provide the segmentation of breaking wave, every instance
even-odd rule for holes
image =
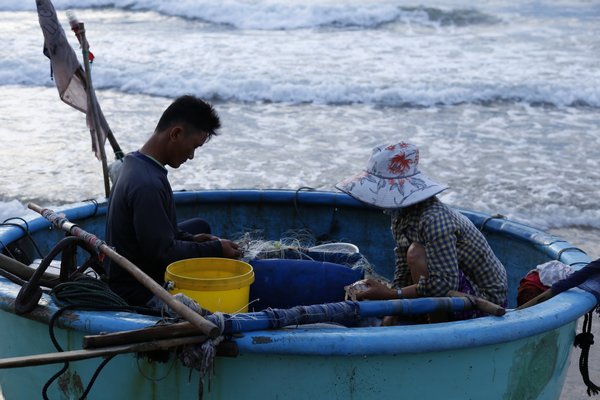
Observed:
[[[373,2],[351,1],[342,2],[328,1],[310,1],[299,3],[282,0],[259,1],[243,0],[223,1],[173,0],[53,0],[56,10],[71,9],[112,8],[136,11],[152,11],[165,15],[229,26],[240,29],[269,30],[285,30],[327,27],[376,28],[382,25],[393,23],[400,23],[430,26],[461,26],[494,24],[500,22],[499,18],[484,13],[474,9],[455,9],[447,10],[423,6],[403,7],[388,1]],[[34,11],[33,4],[19,0],[4,0],[0,6],[0,11]]]

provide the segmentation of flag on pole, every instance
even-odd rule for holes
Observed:
[[[39,21],[44,37],[44,44],[43,53],[50,59],[52,72],[61,100],[72,107],[86,114],[86,122],[91,134],[92,148],[97,158],[100,159],[100,147],[104,145],[110,129],[100,107],[94,92],[86,90],[91,86],[87,84],[85,73],[72,47],[68,42],[64,31],[58,21],[56,12],[51,0],[36,0]],[[99,135],[96,134],[93,119],[94,111],[98,117],[99,123]]]

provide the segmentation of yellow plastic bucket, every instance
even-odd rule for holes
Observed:
[[[212,312],[239,313],[248,311],[250,285],[254,282],[254,274],[252,266],[247,263],[238,260],[225,258],[193,258],[178,261],[170,264],[167,268],[165,274],[165,280],[168,284],[169,292],[173,294],[182,293],[198,302],[202,307]]]

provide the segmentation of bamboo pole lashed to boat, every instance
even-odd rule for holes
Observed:
[[[28,208],[37,212],[52,223],[58,228],[83,239],[95,248],[130,273],[134,278],[148,289],[182,317],[191,323],[199,329],[201,333],[211,338],[217,337],[220,333],[219,328],[215,325],[176,299],[170,294],[160,285],[135,265],[110,247],[103,241],[92,234],[87,232],[53,211],[33,203],[29,203]]]
[[[86,60],[88,65],[93,61],[93,55],[89,50],[89,44],[86,39],[86,47],[83,46],[83,41],[85,38],[80,31],[80,24],[75,15],[72,11],[67,11],[67,14],[71,28],[78,40],[82,49],[85,64]],[[120,160],[124,158],[124,155],[110,127],[106,124],[105,134],[112,148],[116,159]],[[99,126],[103,127],[102,122],[106,123],[103,116],[100,118],[102,114],[100,110],[99,103],[96,101],[98,114],[98,120],[103,119]],[[91,84],[91,70],[90,72],[90,76],[86,77],[86,81],[90,81],[88,87],[95,98],[95,93]],[[81,24],[81,28],[85,34],[83,23]]]
[[[484,299],[458,292],[450,292],[448,297],[383,300],[377,300],[358,302],[349,301],[308,306],[298,306],[288,309],[270,309],[271,312],[262,311],[238,314],[223,314],[224,322],[224,334],[232,334],[262,330],[276,329],[288,325],[300,325],[319,322],[353,323],[362,318],[375,317],[382,317],[387,315],[408,316],[422,315],[438,311],[461,311],[477,309],[486,313],[497,316],[505,315],[505,309]],[[136,342],[197,335],[200,331],[188,322],[181,322],[173,324],[148,327],[135,330],[84,336],[83,348],[94,348],[119,345]],[[214,315],[207,315],[207,319],[211,320],[221,318]]]
[[[506,313],[506,309],[498,305],[480,297],[475,296],[463,293],[463,292],[452,290],[448,292],[448,297],[459,297],[466,298],[473,302],[474,302],[475,307],[479,310],[491,315],[500,316],[504,315]]]
[[[525,303],[517,307],[517,310],[521,310],[536,305],[545,301],[553,297],[555,293],[552,293],[551,289],[548,289],[543,292]]]
[[[173,348],[186,345],[202,343],[207,340],[206,336],[192,336],[187,337],[128,344],[92,349],[87,349],[41,354],[0,359],[0,369],[27,367],[81,360],[98,357],[105,357],[119,354],[132,353],[140,353]]]
[[[81,42],[86,79],[87,89],[87,106],[90,113],[94,130],[96,141],[101,158],[103,172],[105,192],[106,197],[109,198],[110,187],[107,161],[105,151],[104,144],[102,140],[102,136],[98,113],[94,105],[95,93],[92,85],[91,72],[91,68],[89,60],[89,45],[86,38],[84,24],[79,22],[79,33],[81,37]]]

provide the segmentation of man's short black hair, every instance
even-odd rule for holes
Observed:
[[[156,131],[161,131],[167,129],[176,123],[184,123],[196,129],[207,133],[209,138],[214,135],[219,134],[215,131],[221,127],[221,123],[218,115],[215,109],[208,103],[203,100],[191,95],[184,95],[176,99],[163,113],[156,127]]]

